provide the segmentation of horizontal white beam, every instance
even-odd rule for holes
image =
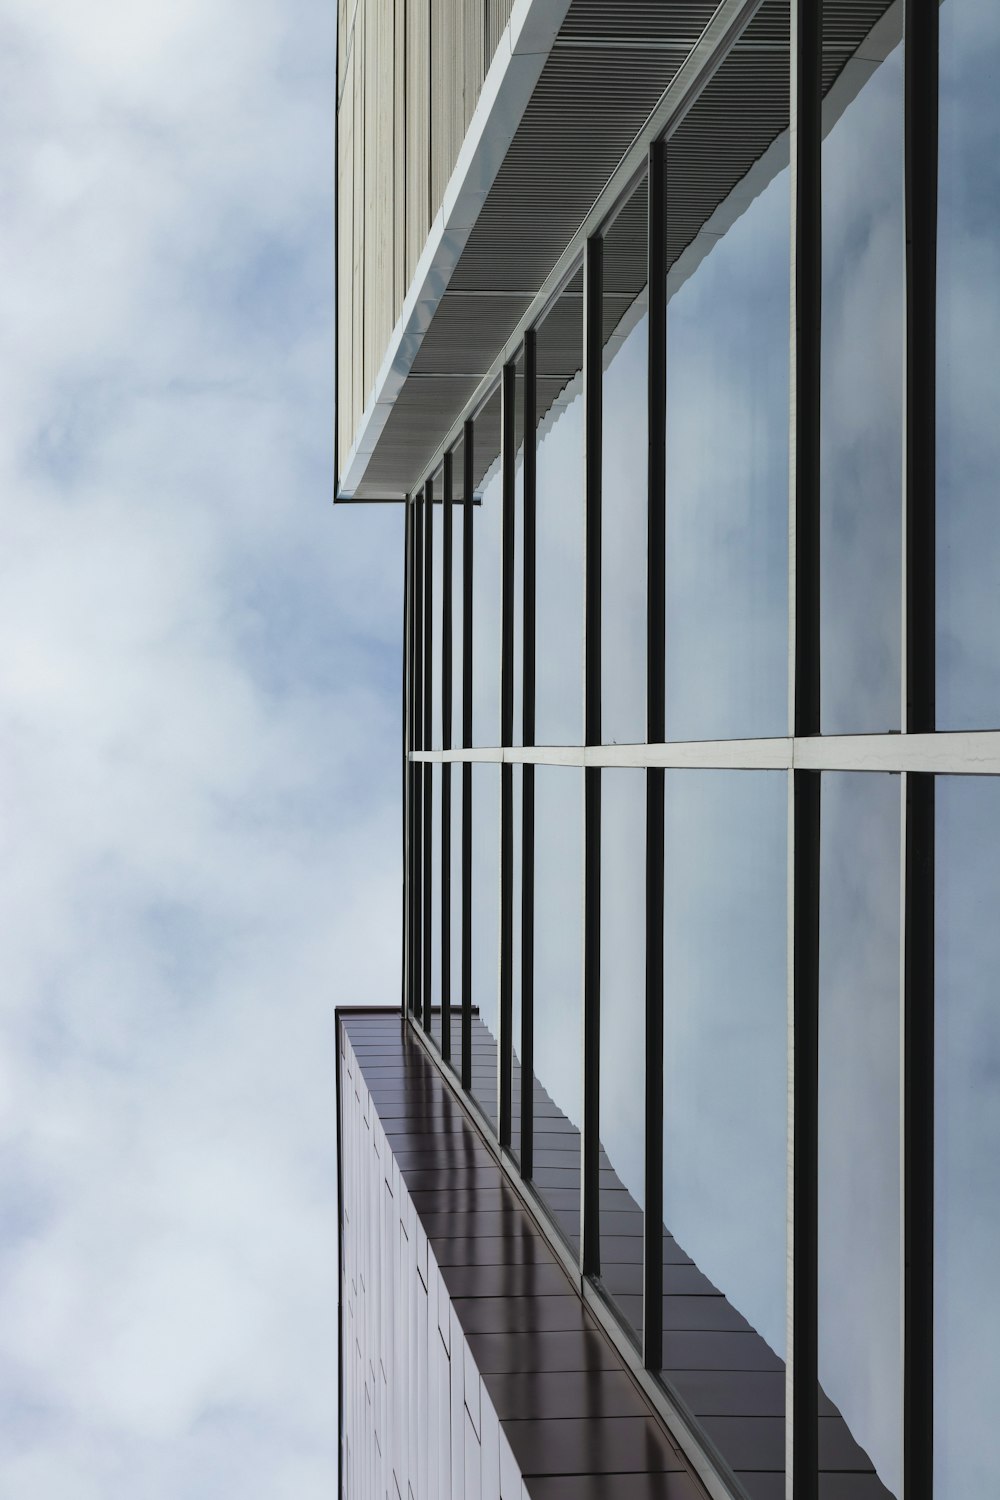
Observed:
[[[783,770],[796,769],[862,772],[919,772],[955,775],[1000,775],[1000,731],[962,731],[921,734],[838,735],[811,737],[591,746],[481,747],[465,750],[411,752],[411,760],[425,763],[468,762],[638,768]]]

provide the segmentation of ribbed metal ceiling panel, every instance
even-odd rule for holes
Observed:
[[[823,35],[824,47],[833,46],[854,50],[888,8],[888,0],[826,0],[823,13]]]
[[[413,365],[413,374],[450,373],[485,374],[498,348],[504,344],[530,304],[530,295],[470,293],[449,289],[437,310],[430,334],[424,339]],[[470,338],[470,329],[475,329],[475,338]]]
[[[577,293],[564,293],[555,303],[538,328],[536,348],[536,363],[539,377],[547,376],[571,378],[581,369],[583,342],[583,313],[582,296]]]
[[[713,213],[789,123],[789,63],[787,47],[734,49],[668,143],[667,157],[668,203],[667,256],[671,266]]]
[[[626,0],[622,3],[611,3],[607,0],[574,0],[561,31],[561,37],[570,40],[613,37],[652,40],[684,41],[691,45],[696,42],[717,8],[717,0]]]
[[[473,395],[480,377],[427,376],[408,380],[397,397],[357,495],[359,499],[405,492],[422,480],[435,452],[453,419]]]
[[[683,61],[681,54],[604,47],[559,49],[551,55],[451,281],[453,290],[486,286],[498,289],[540,286]]]

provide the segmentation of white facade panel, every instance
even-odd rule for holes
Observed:
[[[522,1500],[523,1482],[448,1295],[445,1283],[400,1173],[345,1032],[341,1079],[342,1245],[342,1327],[345,1383],[341,1458],[344,1500],[489,1500]]]

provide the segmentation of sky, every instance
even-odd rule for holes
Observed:
[[[386,507],[332,508],[334,5],[316,0],[6,1],[0,21],[0,406],[0,639],[0,1494],[12,1500],[183,1500],[330,1496],[336,1483],[336,1179],[334,1007],[341,1002],[395,1002],[399,983],[399,676],[402,516]]]

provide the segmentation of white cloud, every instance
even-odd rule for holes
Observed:
[[[329,1495],[336,1476],[336,1211],[333,1005],[395,1001],[399,980],[398,648],[402,526],[394,512],[331,509],[333,14],[317,0],[79,5],[14,1],[0,23],[0,199],[6,228],[0,253],[2,547],[0,557],[0,1207],[0,1492],[15,1499]]]

